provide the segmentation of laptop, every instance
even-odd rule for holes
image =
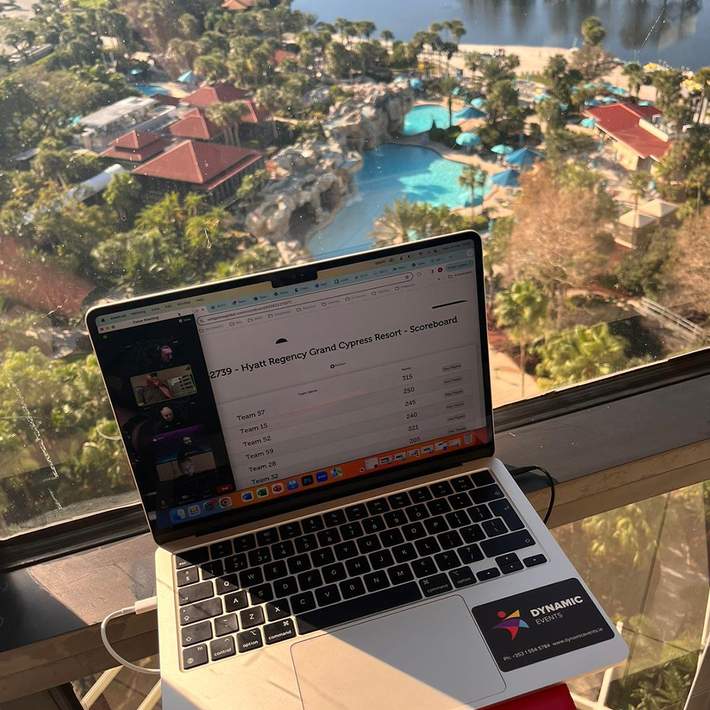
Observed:
[[[622,661],[628,653],[623,640],[501,462],[495,458],[480,237],[470,231],[96,307],[87,314],[88,327],[157,550],[156,567],[163,707],[167,709],[436,709],[484,707]]]

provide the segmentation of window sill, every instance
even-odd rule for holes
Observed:
[[[667,381],[660,377],[630,395],[628,388],[614,397],[612,389],[600,402],[587,385],[497,410],[497,456],[511,465],[538,464],[548,469],[559,482],[551,525],[559,525],[710,478],[710,374],[704,373],[680,377],[677,366]],[[101,645],[97,626],[107,612],[154,594],[153,559],[154,544],[150,536],[145,534],[0,575],[0,605],[5,615],[0,651],[0,703],[103,670],[114,664]],[[158,650],[155,613],[118,620],[113,631],[119,649],[129,660],[150,655]],[[537,483],[531,491],[526,481],[522,484],[538,511],[546,509],[549,492]],[[603,387],[613,386],[613,378]]]

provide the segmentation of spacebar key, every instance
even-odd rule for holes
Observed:
[[[297,626],[299,634],[305,634],[312,631],[325,628],[420,600],[422,596],[416,583],[411,582],[374,593],[358,597],[342,603],[319,608],[296,617]]]

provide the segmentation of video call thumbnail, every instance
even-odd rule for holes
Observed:
[[[197,390],[190,365],[183,365],[154,372],[147,373],[131,377],[130,381],[137,404],[143,407],[194,394]]]

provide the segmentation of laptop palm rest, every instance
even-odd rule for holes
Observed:
[[[301,642],[292,646],[291,653],[305,710],[375,710],[396,708],[442,710],[468,704],[475,706],[481,701],[503,691],[505,684],[461,596],[452,596]]]

